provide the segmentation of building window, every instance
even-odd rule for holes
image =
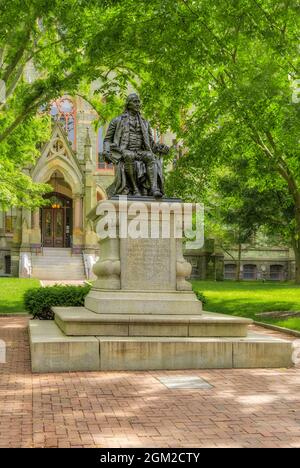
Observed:
[[[234,280],[236,277],[236,268],[237,270],[236,264],[225,264],[224,267],[224,279],[230,280]]]
[[[5,232],[8,233],[13,233],[14,227],[14,217],[11,215],[5,215]]]
[[[5,274],[6,274],[10,275],[11,273],[11,257],[10,255],[6,255],[4,259],[5,263]]]
[[[284,279],[284,270],[283,265],[270,265],[270,279],[273,280],[277,280],[279,281]]]
[[[251,264],[247,264],[243,266],[243,279],[248,280],[256,280],[257,278],[257,269],[256,265]]]
[[[52,121],[60,123],[68,135],[68,139],[72,144],[73,150],[75,147],[75,107],[72,100],[68,97],[65,97],[52,101],[50,108],[50,113]]]

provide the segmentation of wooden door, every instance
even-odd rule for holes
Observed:
[[[65,229],[65,223],[64,208],[43,208],[43,243],[44,247],[64,247]]]

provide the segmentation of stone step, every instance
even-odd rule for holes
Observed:
[[[71,259],[69,258],[65,260],[63,260],[60,258],[55,258],[50,260],[45,258],[44,258],[40,260],[34,260],[30,263],[33,265],[39,265],[43,266],[52,265],[60,266],[64,268],[68,265],[72,266],[83,265],[83,263],[81,259]]]
[[[55,274],[51,272],[47,273],[43,272],[33,272],[31,276],[33,278],[35,278],[41,280],[63,281],[68,281],[72,280],[77,281],[83,281],[85,280],[85,276],[80,274],[81,275],[69,274],[71,275],[61,273],[57,273]]]
[[[29,324],[32,372],[42,372],[106,370],[159,370],[225,368],[261,368],[266,367],[275,368],[290,367],[292,363],[292,342],[260,334],[250,333],[246,338],[186,337],[152,337],[92,336],[72,337],[64,335],[54,321],[45,321],[31,320]]]
[[[95,313],[83,307],[52,307],[55,314],[55,322],[66,335],[81,336],[81,335],[130,336],[152,336],[157,337],[161,336],[176,337],[242,337],[247,335],[247,326],[252,323],[252,320],[244,318],[206,312],[196,315],[176,315],[154,314],[101,314]]]
[[[42,253],[37,256],[39,256],[41,255],[49,257],[47,256],[72,256],[72,249],[70,248],[45,248],[45,247],[42,249]]]
[[[70,269],[66,268],[39,268],[33,267],[31,276],[41,279],[49,279],[58,280],[69,279],[80,280],[85,279],[85,274],[83,268]]]
[[[146,315],[150,314],[177,315],[197,315],[201,313],[202,307],[202,303],[196,298],[195,294],[191,291],[163,290],[156,291],[152,290],[143,291],[137,290],[111,290],[97,289],[97,280],[92,289],[87,296],[85,300],[85,307],[91,311],[100,314],[117,314]]]
[[[82,255],[71,255],[71,249],[61,249],[43,248],[43,255],[32,255],[32,276],[44,280],[85,280],[85,273]]]
[[[33,372],[83,371],[94,371],[99,370],[100,365],[99,352],[99,340],[94,337],[68,337],[63,334],[53,321],[46,321],[32,320],[29,325],[29,329],[31,356],[31,364]]]

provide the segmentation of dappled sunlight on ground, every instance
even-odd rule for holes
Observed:
[[[300,369],[232,369],[132,372],[102,372],[38,374],[31,374],[28,338],[26,327],[28,318],[0,318],[0,338],[8,343],[8,362],[0,367],[0,446],[21,447],[300,447],[300,400],[299,387]],[[157,379],[166,376],[199,376],[213,386],[209,389],[169,389]]]

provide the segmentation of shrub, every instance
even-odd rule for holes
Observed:
[[[32,314],[34,318],[49,320],[53,319],[54,315],[51,309],[54,306],[84,306],[84,300],[91,288],[90,284],[83,286],[72,286],[58,285],[47,287],[32,288],[26,291],[24,295],[24,299],[25,309]]]
[[[203,305],[205,305],[207,301],[207,300],[204,294],[202,294],[204,293],[200,291],[196,291],[195,293],[198,300],[202,302]]]

